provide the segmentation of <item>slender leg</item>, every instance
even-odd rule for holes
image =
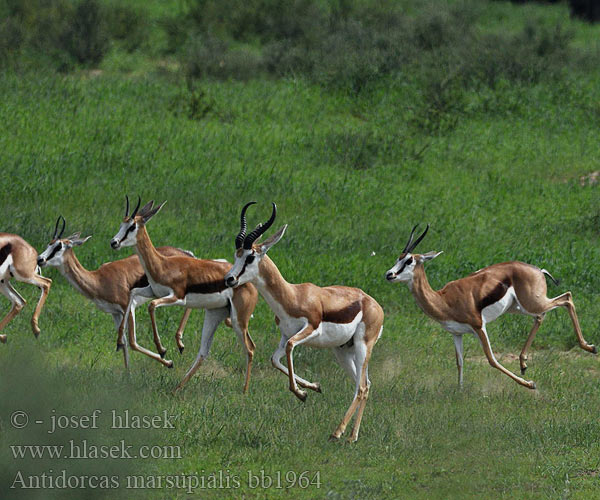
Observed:
[[[455,347],[456,361],[458,372],[458,382],[461,389],[463,388],[463,338],[462,334],[453,334],[454,343]]]
[[[574,303],[572,299],[572,293],[569,291],[551,300],[552,308],[561,306],[566,308],[571,318],[579,344],[581,348],[589,352],[596,354],[597,350],[595,346],[587,343],[582,334],[581,328],[578,320]]]
[[[123,313],[116,313],[112,315],[116,327],[118,333],[124,318],[125,317]],[[128,351],[127,344],[123,344],[123,354],[125,369],[129,371],[129,355]]]
[[[230,318],[225,318],[230,320],[230,325],[236,333],[245,350],[247,360],[246,375],[243,392],[247,392],[249,387],[253,358],[256,347],[248,331],[248,325],[258,298],[258,293],[252,288],[244,287],[235,289],[230,304]]]
[[[155,345],[161,357],[164,357],[166,350],[163,346],[160,339],[157,328],[156,324],[155,315],[155,309],[158,307],[170,306],[175,305],[183,305],[186,303],[182,300],[173,295],[169,296],[163,297],[156,299],[152,300],[148,308],[149,316],[150,316],[153,333],[153,337]]]
[[[138,296],[132,291],[130,299],[130,303],[127,310],[126,315],[128,319],[128,323],[129,343],[132,349],[142,353],[158,361],[169,368],[173,368],[173,362],[169,360],[165,360],[159,355],[137,344],[135,324],[135,310],[137,303]],[[141,297],[142,303],[147,301],[147,297]]]
[[[179,350],[180,354],[183,352],[185,346],[182,341],[182,335],[188,320],[191,313],[191,308],[186,308],[183,316],[181,320],[177,331],[175,336],[176,344]]]
[[[150,285],[146,287],[132,289],[129,296],[129,303],[127,309],[127,311],[133,306],[134,309],[147,302],[155,298],[155,296]],[[117,351],[124,346],[124,329],[125,325],[128,320],[129,313],[126,312],[121,325],[119,329],[119,333],[117,341]]]
[[[533,341],[537,332],[545,317],[545,313],[536,316],[534,324],[531,330],[524,346],[520,354],[519,359],[520,363],[521,375],[523,375],[527,368],[527,363],[528,358],[526,352],[530,348]]]
[[[480,327],[482,328],[474,328],[480,340],[482,347],[490,365],[504,373],[520,384],[531,389],[535,389],[537,385],[532,381],[527,381],[520,377],[519,377],[501,365],[496,359],[491,348],[485,326]]]
[[[290,389],[301,401],[305,401],[307,396],[306,392],[298,389],[294,375],[293,358],[293,350],[295,345],[307,340],[311,335],[318,334],[319,330],[315,330],[309,323],[304,329],[297,333],[288,340],[286,344],[286,351]]]
[[[0,283],[0,292],[4,295],[11,301],[12,305],[10,310],[0,323],[0,331],[21,311],[26,304],[25,300],[10,284],[7,280],[3,280]],[[6,343],[7,339],[6,335],[2,334],[0,337],[0,342]]]
[[[271,358],[272,365],[277,369],[289,377],[289,372],[288,368],[283,365],[280,360],[286,354],[285,350],[288,339],[282,334],[278,348],[276,350],[273,354]],[[321,388],[319,383],[313,383],[306,380],[295,374],[294,373],[294,377],[296,381],[301,387],[311,389],[317,392],[321,392]]]
[[[363,408],[363,403],[365,404],[368,397],[367,368],[371,350],[362,339],[355,339],[354,348],[354,363],[357,369],[355,382],[356,386],[353,400],[341,422],[329,439],[336,440],[340,438],[357,409]],[[360,425],[359,416],[357,415],[353,430],[349,439],[351,441],[356,441]],[[362,412],[360,412],[360,416],[362,419]]]
[[[176,392],[182,388],[196,372],[209,354],[213,340],[215,331],[220,322],[229,316],[229,308],[224,308],[212,309],[206,310],[201,338],[201,345],[195,361],[176,388],[174,392]]]
[[[332,349],[337,361],[344,370],[353,381],[356,381],[356,368],[354,362],[354,348],[342,347],[338,347]]]
[[[38,325],[38,319],[47,297],[52,283],[51,279],[36,274],[30,279],[26,279],[22,281],[39,287],[41,291],[41,295],[39,300],[34,311],[31,321],[32,329],[34,334],[37,339],[40,333],[40,329]]]

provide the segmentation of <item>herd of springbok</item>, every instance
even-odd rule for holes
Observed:
[[[0,331],[22,310],[27,301],[9,284],[11,279],[36,285],[42,290],[31,321],[34,336],[39,336],[38,318],[53,281],[41,275],[40,267],[55,266],[75,289],[93,302],[99,309],[112,315],[117,333],[117,350],[122,349],[125,367],[129,367],[129,347],[171,368],[174,362],[164,359],[166,352],[156,327],[155,312],[157,307],[183,306],[184,313],[175,337],[180,353],[184,348],[182,334],[192,309],[205,309],[199,353],[176,389],[181,389],[208,357],[217,326],[223,321],[234,330],[246,353],[244,392],[248,390],[255,347],[248,326],[260,294],[272,310],[281,333],[281,340],[271,359],[273,366],[288,376],[290,390],[303,402],[307,396],[305,389],[321,392],[320,384],[300,378],[294,371],[293,350],[300,345],[332,349],[337,361],[355,383],[354,399],[330,439],[340,439],[352,417],[357,414],[349,441],[356,441],[369,391],[368,365],[372,351],[383,330],[384,311],[377,301],[360,289],[343,286],[320,287],[311,283],[293,284],[287,282],[267,253],[284,235],[287,224],[263,241],[259,240],[276,220],[276,204],[272,203],[272,215],[247,235],[246,211],[254,202],[247,203],[241,210],[240,230],[235,239],[234,261],[197,259],[192,252],[169,246],[154,247],[145,225],[165,204],[155,206],[152,201],[140,208],[140,199],[130,215],[129,200],[126,196],[126,210],[118,231],[110,242],[111,248],[134,247],[137,255],[106,263],[93,271],[83,268],[72,248],[86,242],[91,237],[81,238],[80,232],[63,238],[66,222],[62,216],[57,219],[52,239],[41,255],[20,236],[0,232],[0,292],[11,301],[12,307],[0,323]],[[414,240],[416,225],[395,265],[384,274],[387,281],[406,283],[420,308],[454,336],[459,386],[463,386],[463,334],[470,333],[478,337],[489,363],[525,387],[536,389],[535,383],[518,376],[500,364],[493,353],[486,328],[487,324],[507,312],[533,316],[534,323],[519,357],[522,376],[527,368],[527,352],[547,312],[561,306],[568,309],[580,347],[595,354],[595,346],[587,343],[583,337],[570,291],[551,299],[546,296],[546,276],[557,283],[547,270],[517,261],[495,264],[446,285],[439,291],[432,290],[425,273],[424,263],[437,257],[442,252],[412,253],[428,232],[429,226]],[[157,353],[140,346],[136,338],[135,309],[144,302],[150,302],[148,309]],[[2,333],[0,342],[6,343],[7,337]],[[124,339],[126,325],[128,334],[128,344]],[[285,355],[287,366],[280,362]]]

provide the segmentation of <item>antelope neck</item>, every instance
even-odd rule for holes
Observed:
[[[71,248],[68,248],[63,255],[63,264],[59,266],[59,270],[63,275],[77,290],[88,298],[94,296],[94,291],[97,287],[97,281],[94,273],[89,271],[82,266]]]
[[[412,282],[409,283],[409,287],[419,307],[429,316],[437,320],[443,317],[446,305],[439,293],[432,289],[426,276],[423,264],[418,264],[414,269]]]
[[[278,314],[282,311],[287,315],[292,315],[288,312],[286,304],[295,304],[295,291],[292,285],[285,280],[277,267],[269,257],[265,255],[259,265],[259,275],[257,279],[253,281],[259,292],[266,301],[272,310]]]
[[[162,264],[164,257],[155,249],[144,225],[139,227],[136,237],[136,241],[135,250],[138,256],[146,274],[150,276],[154,279],[162,274]]]

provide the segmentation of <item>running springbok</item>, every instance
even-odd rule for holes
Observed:
[[[473,333],[478,337],[490,365],[504,373],[520,384],[531,389],[537,388],[533,381],[527,381],[508,370],[497,361],[492,350],[485,325],[505,313],[515,313],[533,316],[535,321],[519,357],[522,376],[525,372],[528,350],[547,312],[558,307],[565,307],[569,313],[581,348],[589,352],[597,353],[595,346],[587,343],[583,337],[570,291],[552,299],[547,298],[546,275],[556,284],[559,284],[548,271],[525,263],[514,261],[496,264],[484,268],[464,278],[448,283],[440,291],[434,291],[429,284],[425,274],[424,263],[437,257],[443,252],[429,252],[425,254],[413,254],[413,250],[425,236],[430,226],[413,242],[413,236],[417,226],[413,228],[405,248],[394,266],[386,273],[385,278],[391,282],[406,282],[420,308],[429,316],[441,324],[443,328],[453,334],[454,338],[459,386],[463,384],[463,349],[462,334]]]
[[[254,201],[243,206],[241,218],[241,230],[236,239],[235,263],[225,277],[227,287],[238,287],[248,283],[253,283],[275,314],[277,323],[281,332],[281,339],[278,347],[271,359],[273,365],[289,377],[289,389],[302,401],[306,401],[307,393],[298,389],[297,384],[321,393],[320,383],[310,383],[294,374],[293,352],[294,346],[303,344],[320,348],[331,348],[338,362],[356,384],[354,398],[343,419],[330,438],[336,440],[341,437],[353,415],[358,410],[349,441],[357,441],[363,412],[367,401],[369,390],[368,365],[374,345],[382,333],[384,314],[382,308],[375,300],[360,289],[341,286],[319,287],[311,283],[291,284],[284,279],[275,264],[267,255],[268,250],[281,239],[286,229],[287,224],[262,243],[254,243],[274,222],[276,215],[276,204],[272,203],[272,215],[264,225],[260,224],[246,237],[245,211]],[[287,355],[287,369],[280,361],[283,355]]]
[[[147,278],[137,256],[133,255],[121,260],[105,263],[96,270],[90,271],[83,267],[73,251],[73,247],[83,245],[91,236],[81,238],[81,233],[76,233],[66,238],[62,238],[66,223],[63,216],[58,217],[52,239],[43,253],[39,255],[37,262],[40,267],[48,266],[57,267],[60,272],[78,292],[91,301],[102,311],[112,315],[118,334],[117,339],[117,350],[123,348],[124,363],[127,369],[129,364],[127,346],[123,341],[123,333],[125,314],[129,301],[130,294],[133,289],[148,286]],[[179,350],[183,350],[182,334],[191,311],[187,309],[184,314],[176,334],[176,340]],[[168,246],[157,249],[162,255],[180,255],[194,256],[191,252]],[[162,359],[167,350],[162,345],[159,337],[155,336],[154,341],[160,355],[150,352],[152,357],[165,364]],[[57,230],[62,217],[62,229]],[[146,351],[143,347],[137,346],[137,350]]]
[[[26,300],[11,286],[10,281],[13,277],[18,281],[35,285],[41,289],[41,295],[33,314],[31,321],[32,330],[36,338],[40,335],[40,329],[38,325],[38,319],[49,292],[52,283],[51,279],[41,276],[37,263],[37,251],[28,243],[18,235],[6,233],[0,233],[0,292],[10,300],[12,306],[10,310],[0,323],[0,332],[21,311],[26,304]],[[0,342],[6,343],[8,337],[4,334],[0,334]]]
[[[255,346],[248,332],[248,323],[256,305],[258,297],[256,290],[251,284],[235,290],[228,289],[225,285],[224,276],[231,267],[230,263],[220,260],[202,260],[187,256],[168,257],[161,255],[153,245],[146,229],[146,223],[162,208],[164,203],[154,208],[152,200],[138,211],[140,203],[138,199],[138,205],[130,216],[125,216],[118,232],[111,241],[111,247],[116,250],[122,247],[135,246],[135,250],[148,278],[149,286],[132,290],[128,308],[131,315],[130,341],[135,342],[135,308],[149,298],[155,299],[150,302],[149,309],[153,330],[157,334],[154,312],[157,307],[181,306],[206,310],[199,352],[193,364],[175,390],[181,389],[199,368],[203,361],[209,354],[215,331],[220,323],[230,317],[232,326],[246,352],[247,362],[244,392],[248,390]]]

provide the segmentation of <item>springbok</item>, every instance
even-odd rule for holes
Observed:
[[[51,279],[41,276],[37,263],[37,251],[28,243],[18,235],[6,233],[0,233],[0,292],[10,300],[12,306],[10,310],[0,323],[0,332],[24,307],[27,301],[11,286],[10,281],[13,277],[18,281],[35,285],[41,289],[41,295],[33,314],[31,321],[32,330],[36,338],[40,335],[40,329],[38,325],[38,319],[49,292],[52,283]],[[0,342],[6,343],[7,339],[6,334],[0,334]]]
[[[343,419],[330,438],[336,440],[341,437],[353,415],[358,410],[349,441],[357,441],[363,412],[367,401],[369,390],[368,365],[373,348],[382,333],[384,314],[382,308],[375,300],[360,289],[341,286],[320,287],[311,283],[291,284],[286,281],[266,252],[283,237],[287,224],[262,243],[254,243],[274,222],[276,215],[276,206],[273,202],[271,218],[263,225],[259,224],[256,229],[246,236],[245,212],[254,202],[250,202],[243,207],[241,215],[241,229],[236,238],[235,263],[225,277],[226,286],[238,287],[248,283],[253,283],[275,314],[277,323],[281,332],[281,339],[278,347],[271,359],[273,366],[288,376],[290,389],[300,400],[305,401],[307,396],[306,392],[298,389],[297,384],[321,393],[320,383],[310,383],[294,374],[293,352],[294,346],[303,344],[314,347],[332,349],[338,362],[356,384],[354,398]],[[287,368],[279,361],[285,353],[287,357]]]
[[[63,216],[58,217],[52,239],[43,253],[39,255],[37,262],[40,267],[48,266],[57,267],[60,272],[78,292],[91,301],[102,311],[111,314],[118,333],[117,340],[117,350],[123,348],[125,368],[129,367],[127,346],[123,341],[123,331],[125,314],[129,301],[130,294],[133,289],[147,286],[148,282],[137,256],[133,255],[121,260],[105,263],[96,270],[90,271],[83,267],[73,251],[73,247],[82,245],[92,237],[81,238],[81,233],[76,233],[66,238],[62,238],[66,223]],[[183,350],[182,334],[191,311],[187,308],[180,323],[176,336],[176,341],[179,348]],[[193,256],[191,252],[168,246],[157,249],[163,255],[184,255]],[[160,356],[152,352],[152,357],[161,361],[167,350],[162,346],[159,336],[155,336],[154,341]],[[62,218],[62,228],[59,233],[58,227]]]
[[[537,388],[533,381],[527,381],[508,370],[497,361],[492,350],[485,325],[505,313],[517,313],[534,317],[535,321],[519,357],[522,376],[527,368],[527,352],[547,312],[558,307],[565,307],[569,313],[581,348],[589,352],[597,353],[595,346],[587,343],[583,337],[570,291],[551,299],[547,298],[546,276],[558,284],[548,271],[522,262],[514,261],[495,264],[484,268],[464,278],[448,283],[440,291],[434,291],[428,283],[423,264],[443,252],[429,252],[425,254],[412,253],[429,229],[429,224],[424,232],[413,243],[413,236],[417,226],[412,231],[405,247],[395,264],[384,276],[389,282],[405,282],[424,313],[441,324],[443,328],[453,334],[455,347],[459,386],[463,385],[463,349],[462,334],[473,333],[478,337],[490,365],[504,373],[520,384],[531,389]]]
[[[151,298],[149,309],[153,330],[157,332],[154,314],[156,307],[181,306],[206,310],[199,352],[193,364],[175,390],[181,389],[198,369],[204,360],[209,354],[215,331],[220,323],[230,317],[232,326],[246,352],[247,362],[244,392],[248,390],[255,346],[248,332],[248,323],[256,305],[258,297],[256,289],[250,284],[232,291],[225,286],[224,276],[231,267],[230,263],[220,260],[203,260],[185,256],[167,257],[159,253],[153,245],[146,229],[146,223],[161,209],[164,203],[154,208],[152,200],[138,211],[140,200],[132,214],[124,218],[118,232],[111,241],[111,247],[116,250],[122,247],[135,246],[135,250],[148,278],[149,286],[132,290],[128,307],[132,320],[132,326],[129,330],[130,339],[135,345],[135,309],[141,303]]]

